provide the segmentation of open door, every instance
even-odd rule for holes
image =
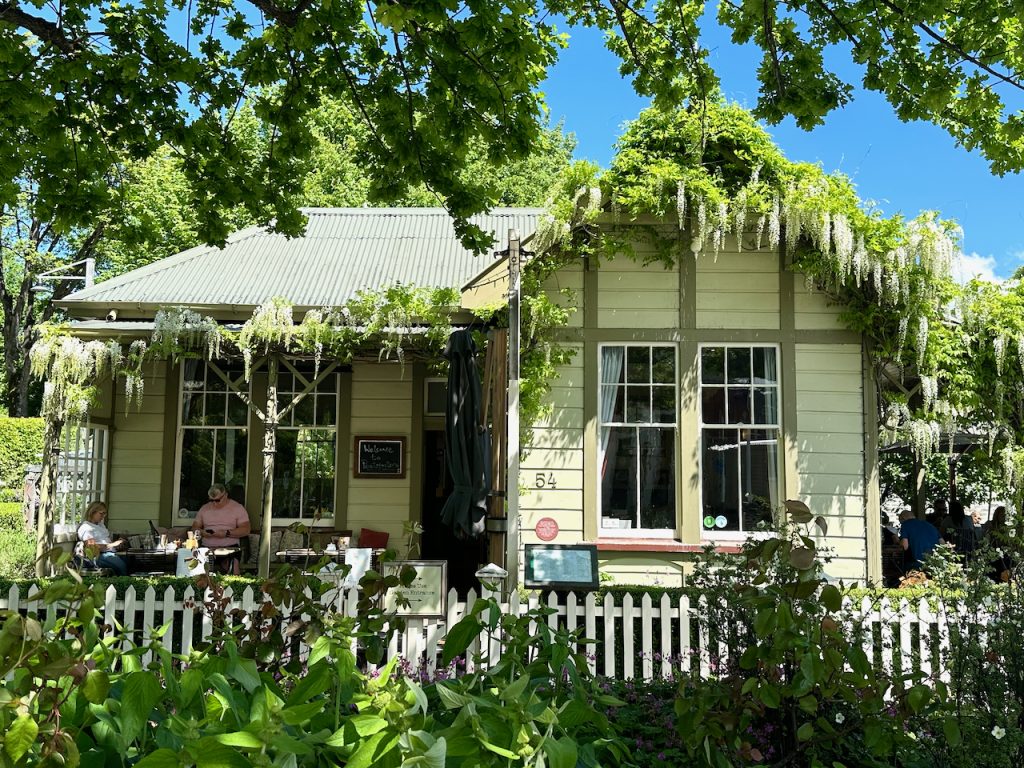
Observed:
[[[458,539],[452,530],[441,522],[441,512],[452,489],[452,481],[447,467],[444,434],[443,430],[427,430],[424,434],[424,485],[423,489],[421,550],[423,559],[447,561],[448,589],[455,588],[463,600],[470,589],[474,589],[479,595],[480,585],[474,574],[485,562],[487,536],[477,539]]]

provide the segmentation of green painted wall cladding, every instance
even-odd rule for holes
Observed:
[[[26,465],[40,462],[44,424],[42,418],[24,418],[0,417],[0,482],[4,483],[0,489],[0,500],[13,500],[15,496],[20,497],[24,471]]]

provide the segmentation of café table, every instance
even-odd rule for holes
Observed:
[[[313,565],[325,558],[334,563],[343,563],[345,559],[345,549],[319,551],[309,548],[296,548],[279,551],[275,553],[277,560],[295,566]]]
[[[165,548],[130,548],[124,554],[129,574],[175,574],[177,555],[175,550],[169,550]]]

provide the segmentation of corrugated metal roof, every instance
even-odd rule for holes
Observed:
[[[337,306],[362,289],[378,289],[396,283],[426,287],[460,287],[493,260],[491,253],[477,256],[466,250],[456,238],[450,217],[442,208],[360,208],[356,209],[305,209],[309,222],[304,236],[290,239],[255,226],[233,234],[223,249],[207,246],[191,249],[72,294],[59,303],[71,312],[100,304],[108,307],[149,305],[228,306],[238,309],[255,307],[272,297],[283,296],[299,307]],[[542,209],[506,208],[473,217],[473,222],[496,237],[495,251],[506,247],[508,229],[516,229],[522,237],[533,233]]]

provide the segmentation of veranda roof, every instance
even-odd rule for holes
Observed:
[[[254,226],[230,235],[225,247],[199,246],[77,292],[58,302],[73,317],[106,317],[111,310],[117,310],[117,320],[149,318],[162,306],[188,306],[222,318],[232,315],[248,317],[256,306],[275,296],[286,297],[298,310],[342,304],[361,289],[376,290],[397,283],[422,287],[460,287],[494,260],[490,252],[477,256],[464,248],[456,237],[449,214],[442,208],[390,208],[304,209],[309,223],[304,237],[290,238]],[[471,220],[496,238],[493,251],[505,249],[509,229],[532,234],[542,210],[535,208],[496,208]]]

